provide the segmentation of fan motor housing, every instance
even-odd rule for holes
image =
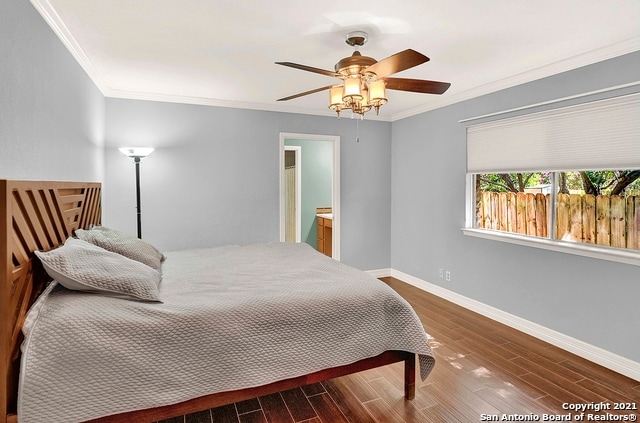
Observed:
[[[341,75],[345,77],[360,75],[363,75],[366,68],[378,62],[371,57],[366,56],[362,56],[359,51],[355,51],[351,56],[341,59],[335,66],[335,71]]]

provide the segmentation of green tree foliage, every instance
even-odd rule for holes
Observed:
[[[478,175],[480,183],[480,188],[482,191],[501,192],[524,192],[524,189],[533,186],[550,183],[550,173],[502,173],[500,174],[484,174]]]
[[[579,192],[595,195],[623,195],[628,192],[637,195],[640,191],[640,169],[634,170],[598,171],[583,171],[563,172],[559,173],[559,193]],[[525,188],[551,183],[551,174],[547,172],[536,172],[532,173],[514,173],[484,174],[478,175],[479,189],[483,191],[502,192],[524,192]]]
[[[621,171],[583,171],[579,172],[582,183],[582,188],[585,193],[595,195],[620,195],[626,190],[636,190],[640,189],[640,170],[625,170]]]

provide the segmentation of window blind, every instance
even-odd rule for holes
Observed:
[[[504,173],[542,171],[640,169],[640,92],[617,97],[469,126],[467,130],[467,173]]]

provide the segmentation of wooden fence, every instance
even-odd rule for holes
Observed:
[[[640,196],[599,196],[575,194],[558,194],[555,238],[592,244],[640,250]],[[549,237],[550,194],[482,192],[478,198],[477,215],[478,227],[541,237]]]

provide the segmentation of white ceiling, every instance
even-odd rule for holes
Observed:
[[[380,60],[409,47],[425,54],[431,61],[393,76],[452,82],[451,88],[442,96],[388,91],[389,103],[380,110],[380,119],[393,120],[640,49],[640,5],[637,0],[400,0],[393,1],[192,0],[31,0],[36,7],[104,94],[109,97],[133,98],[328,115],[326,91],[285,102],[276,102],[278,98],[329,85],[337,79],[276,65],[275,61],[288,61],[328,70],[341,58],[351,55],[353,49],[344,42],[345,33],[355,30],[367,31],[370,39],[360,52]]]

